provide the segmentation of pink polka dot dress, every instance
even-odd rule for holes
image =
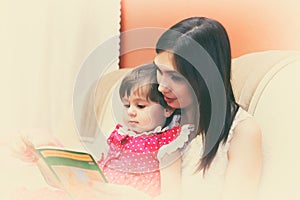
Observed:
[[[103,169],[104,173],[107,178],[109,183],[128,185],[146,193],[153,197],[160,194],[160,177],[159,162],[157,156],[158,150],[164,145],[166,145],[173,141],[180,134],[180,126],[175,126],[168,130],[161,132],[151,132],[136,134],[132,134],[133,132],[128,130],[131,134],[127,134],[123,127],[121,125],[117,125],[115,129],[111,134],[107,140],[107,142],[110,148],[106,157],[99,160],[98,162],[99,166]]]

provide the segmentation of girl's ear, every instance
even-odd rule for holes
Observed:
[[[168,106],[165,108],[165,116],[166,118],[170,117],[173,113],[175,109]]]

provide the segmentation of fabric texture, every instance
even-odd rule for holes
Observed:
[[[160,180],[159,161],[157,158],[157,153],[162,146],[170,143],[180,134],[181,126],[176,126],[162,132],[151,132],[136,134],[134,135],[132,131],[130,131],[126,134],[122,126],[118,124],[107,140],[110,148],[106,157],[99,160],[98,162],[99,166],[103,169],[104,173],[107,178],[109,183],[112,183],[131,186],[152,196],[157,196],[160,192]]]
[[[230,146],[230,142],[234,136],[234,130],[237,125],[244,120],[253,117],[240,107],[235,117],[231,127],[227,141],[225,144],[220,144],[219,148],[215,157],[210,167],[206,172],[204,177],[202,171],[195,173],[198,165],[199,159],[203,152],[202,136],[198,136],[190,142],[186,148],[182,158],[182,199],[190,199],[188,200],[198,199],[200,194],[202,198],[208,200],[218,200],[222,198],[220,198],[224,181],[225,172],[228,161],[227,153]]]

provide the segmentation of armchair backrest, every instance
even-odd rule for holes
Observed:
[[[260,189],[260,199],[280,199],[287,198],[288,194],[290,199],[297,199],[300,197],[295,198],[295,194],[300,194],[296,190],[300,176],[300,166],[298,153],[300,150],[298,142],[300,138],[298,127],[300,120],[299,114],[300,112],[300,81],[299,77],[300,71],[300,51],[266,51],[251,54],[247,54],[233,60],[232,79],[236,98],[240,105],[250,112],[261,126],[263,147],[263,168],[262,179]]]

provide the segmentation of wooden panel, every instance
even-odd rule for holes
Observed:
[[[236,0],[218,1],[196,0],[162,0],[158,1],[122,0],[121,27],[122,32],[137,28],[150,27],[160,27],[167,28],[174,24],[182,19],[193,16],[204,16],[216,19],[224,25],[228,32],[232,46],[232,54],[234,58],[247,53],[268,50],[300,50],[300,40],[298,36],[300,35],[300,15],[298,11],[299,5],[298,1],[293,0],[279,1],[274,2],[270,0],[254,1],[250,0],[240,1]],[[121,57],[121,67],[132,67],[152,60],[155,54],[154,49],[148,49],[131,52]],[[126,41],[122,40],[121,46],[126,45]]]

